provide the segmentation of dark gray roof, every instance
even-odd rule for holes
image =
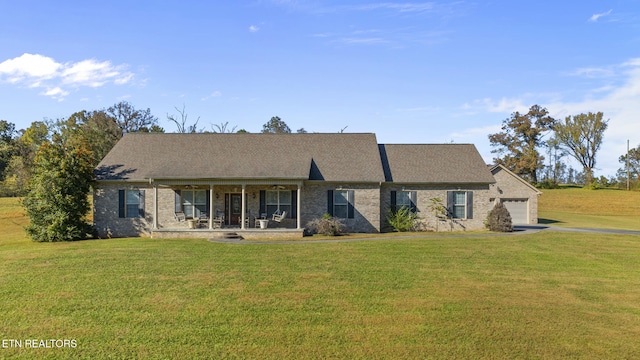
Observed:
[[[98,165],[96,172],[98,180],[192,179],[288,179],[363,182],[380,182],[384,180],[375,134],[165,134],[129,133],[124,136]]]
[[[380,144],[379,147],[386,181],[398,183],[459,183],[495,183],[495,180],[474,145],[470,144]]]

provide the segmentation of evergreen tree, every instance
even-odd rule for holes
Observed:
[[[88,195],[93,178],[93,155],[84,138],[80,137],[73,137],[65,139],[58,134],[54,134],[52,141],[44,143],[39,149],[34,160],[33,176],[28,186],[28,192],[23,201],[23,206],[31,222],[26,227],[27,234],[35,241],[42,242],[68,241],[88,238],[94,234],[92,226],[85,221],[90,209]]]

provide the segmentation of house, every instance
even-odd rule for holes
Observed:
[[[502,165],[498,164],[490,167],[490,171],[496,180],[495,189],[495,195],[497,200],[503,203],[508,210],[512,218],[512,224],[517,225],[538,224],[538,197],[542,192]]]
[[[473,145],[467,144],[378,144],[374,134],[161,134],[129,133],[122,138],[96,168],[97,181],[94,193],[94,222],[100,236],[214,237],[224,232],[234,231],[244,237],[301,237],[306,223],[327,213],[341,219],[350,232],[384,232],[386,214],[391,209],[406,206],[417,212],[425,227],[436,230],[460,230],[481,229],[487,213],[499,197],[496,191],[496,180]],[[435,197],[448,209],[449,216],[443,219],[429,209]],[[276,211],[286,214],[280,222],[269,221],[267,229],[256,228],[258,218],[270,220]],[[204,219],[200,227],[193,229],[195,219]]]

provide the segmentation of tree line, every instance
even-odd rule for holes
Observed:
[[[532,105],[527,113],[513,112],[511,116],[503,121],[500,133],[489,134],[489,140],[493,148],[492,153],[497,154],[493,162],[503,165],[535,186],[546,188],[557,187],[560,183],[569,184],[578,184],[592,188],[616,186],[625,187],[629,178],[632,187],[637,188],[640,174],[640,145],[619,157],[619,161],[622,165],[616,175],[608,178],[602,175],[598,178],[594,172],[596,168],[596,155],[602,144],[608,124],[602,112],[593,113],[591,112],[568,116],[563,119],[556,119],[550,116],[548,110],[538,105]],[[574,169],[565,162],[565,158],[573,158],[583,169]],[[547,154],[548,158],[544,157],[543,152]]]
[[[83,144],[89,157],[87,164],[94,168],[124,134],[132,132],[149,132],[164,133],[165,129],[160,126],[158,118],[152,114],[150,109],[137,109],[130,103],[123,101],[104,109],[88,111],[84,110],[74,113],[67,118],[53,120],[47,119],[32,122],[28,128],[17,130],[15,124],[5,120],[0,120],[0,196],[25,196],[29,190],[29,184],[37,168],[36,155],[43,145],[65,147]],[[194,121],[190,120],[183,105],[182,109],[176,108],[178,115],[167,114],[167,120],[175,124],[177,133],[228,133],[232,132],[247,133],[244,129],[237,130],[228,123],[213,124],[210,129],[199,127],[199,117]],[[262,128],[262,133],[291,133],[289,126],[277,116],[273,116]],[[305,128],[297,129],[297,133],[306,133]]]

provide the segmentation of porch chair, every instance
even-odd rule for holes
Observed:
[[[209,221],[209,217],[207,213],[206,212],[202,212],[199,217],[198,220],[198,227],[203,226],[204,226],[208,227]]]
[[[274,213],[272,217],[272,220],[277,222],[280,223],[286,216],[287,211],[282,211],[282,213],[278,214],[278,212]]]
[[[175,213],[175,219],[179,222],[185,221],[186,219],[184,212],[180,211],[176,212]]]

